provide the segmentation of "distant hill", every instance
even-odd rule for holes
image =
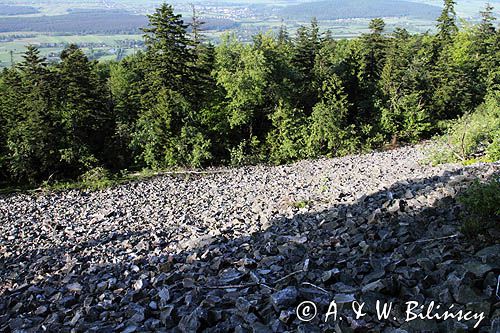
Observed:
[[[353,18],[397,17],[408,17],[434,20],[438,17],[441,11],[440,7],[425,4],[399,0],[331,0],[327,1],[321,1],[289,6],[284,8],[278,12],[280,16],[291,19],[308,19],[315,17],[320,20],[342,19]]]
[[[0,4],[0,16],[22,15],[27,14],[34,14],[39,12],[38,9],[30,6],[16,6],[6,5]]]
[[[134,15],[124,11],[118,10],[73,10],[65,15],[30,17],[14,17],[0,18],[0,32],[22,32],[27,31],[72,34],[105,34],[128,33],[139,33],[141,27],[147,26],[148,20],[146,16],[140,15]],[[232,20],[224,19],[201,18],[205,23],[202,28],[205,30],[222,30],[236,27],[238,24]],[[191,20],[186,20],[187,24]]]

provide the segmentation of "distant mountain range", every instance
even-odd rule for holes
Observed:
[[[315,17],[319,20],[325,20],[355,18],[396,17],[406,17],[426,19],[435,19],[440,15],[441,7],[414,2],[399,0],[329,0],[323,1],[304,3],[285,7],[278,12],[280,16],[290,19],[308,19]]]

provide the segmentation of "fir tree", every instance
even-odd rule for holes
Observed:
[[[197,45],[201,43],[202,41],[201,29],[204,22],[200,20],[200,19],[197,13],[196,8],[193,4],[190,4],[192,11],[192,20],[191,24],[193,39],[194,44]]]
[[[426,109],[424,96],[426,92],[423,88],[428,85],[425,63],[421,63],[421,58],[418,52],[422,37],[412,37],[405,29],[396,29],[387,52],[387,58],[381,76],[380,83],[384,97],[384,104],[381,117],[381,126],[394,144],[399,140],[408,142],[414,141],[423,136],[430,128],[428,111]]]
[[[61,52],[61,62],[58,67],[58,74],[60,79],[59,92],[61,122],[65,132],[64,141],[64,146],[62,150],[62,159],[68,164],[67,169],[70,173],[80,174],[89,169],[98,165],[103,156],[103,143],[107,141],[107,136],[111,136],[113,132],[111,122],[112,118],[106,102],[107,90],[95,73],[95,63],[90,62],[83,52],[75,45],[71,45]]]
[[[297,30],[297,34],[294,45],[293,54],[293,64],[297,72],[296,83],[296,102],[297,106],[309,114],[317,100],[317,91],[319,84],[314,77],[314,69],[316,56],[319,51],[321,43],[318,24],[317,20],[314,17],[309,27],[302,26]]]
[[[456,25],[456,15],[455,8],[456,2],[453,0],[444,0],[444,4],[442,12],[437,21],[438,22],[437,27],[438,28],[437,39],[441,47],[451,42],[453,36],[458,32],[458,28]]]
[[[494,7],[490,5],[492,4],[487,3],[485,9],[485,10],[480,12],[482,18],[481,22],[478,27],[480,32],[482,36],[487,38],[494,34],[496,30],[493,23],[496,19],[493,15],[493,11]]]
[[[47,68],[46,62],[35,47],[29,46],[23,57],[23,61],[5,77],[6,90],[2,100],[2,110],[7,122],[5,165],[7,165],[9,175],[12,180],[33,183],[49,178],[51,174],[58,171],[54,167],[58,160],[58,140],[57,121],[53,107],[55,102],[52,95],[54,78]]]
[[[163,89],[171,89],[180,93],[186,96],[192,91],[191,80],[191,70],[194,60],[194,56],[192,51],[193,43],[188,37],[187,32],[187,26],[183,21],[180,15],[175,14],[172,6],[165,4],[156,9],[154,14],[148,15],[149,21],[149,27],[143,28],[146,47],[147,77],[148,82],[151,92],[152,104],[154,104],[154,97],[157,92]]]
[[[349,103],[343,89],[341,80],[338,76],[334,75],[324,82],[321,91],[321,100],[314,108],[311,116],[310,125],[310,133],[307,139],[308,152],[310,156],[318,156],[323,155],[330,156],[336,156],[340,153],[344,153],[349,150],[348,145],[351,143],[348,137],[352,134],[353,126],[349,126],[346,122],[346,118],[349,111]]]

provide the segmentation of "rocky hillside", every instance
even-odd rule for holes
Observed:
[[[451,332],[471,329],[479,321],[420,319],[407,321],[405,302],[412,301],[425,305],[433,300],[447,311],[452,304],[454,313],[461,309],[485,315],[477,330],[484,332],[499,332],[500,300],[495,294],[500,266],[500,245],[471,242],[458,232],[460,208],[453,197],[475,177],[487,177],[500,170],[500,164],[485,164],[466,167],[451,165],[432,167],[420,162],[423,158],[422,147],[406,147],[390,151],[328,160],[308,161],[277,167],[261,166],[218,170],[211,173],[166,175],[93,193],[77,191],[36,195],[13,195],[0,198],[0,331],[15,332],[115,332],[163,331],[168,332],[325,332]],[[376,315],[376,300],[395,302],[390,318],[379,320]],[[296,307],[303,301],[314,302],[318,313],[314,319],[302,317],[309,314]],[[331,316],[325,324],[325,314],[334,299],[339,308],[336,320]],[[356,319],[352,304],[365,303],[362,317]]]

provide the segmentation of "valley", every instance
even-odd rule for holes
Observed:
[[[134,0],[118,1],[108,0],[70,0],[53,2],[48,0],[28,1],[0,0],[0,67],[7,67],[19,61],[27,43],[40,47],[42,55],[55,62],[64,45],[75,43],[81,47],[90,58],[102,60],[118,60],[137,51],[143,44],[140,28],[147,25],[147,14],[151,13],[160,2],[155,0],[142,1]],[[258,0],[212,1],[193,2],[198,15],[205,23],[203,27],[206,39],[217,43],[223,34],[233,31],[242,41],[251,40],[252,36],[259,32],[278,31],[283,24],[292,35],[301,25],[308,24],[312,17],[317,17],[322,31],[330,30],[334,38],[351,38],[367,32],[370,19],[377,17],[383,17],[386,23],[386,29],[389,33],[396,27],[403,27],[411,32],[420,33],[427,31],[434,31],[436,18],[440,11],[440,1],[423,0],[415,1],[389,0],[357,0],[307,1],[303,0],[281,1]],[[479,11],[485,6],[482,0],[458,1],[457,12],[459,16],[473,22],[478,21]],[[177,12],[183,15],[186,23],[191,21],[192,14],[191,1],[178,0],[173,2]],[[499,1],[492,1],[493,6]],[[47,45],[53,43],[58,45]]]

